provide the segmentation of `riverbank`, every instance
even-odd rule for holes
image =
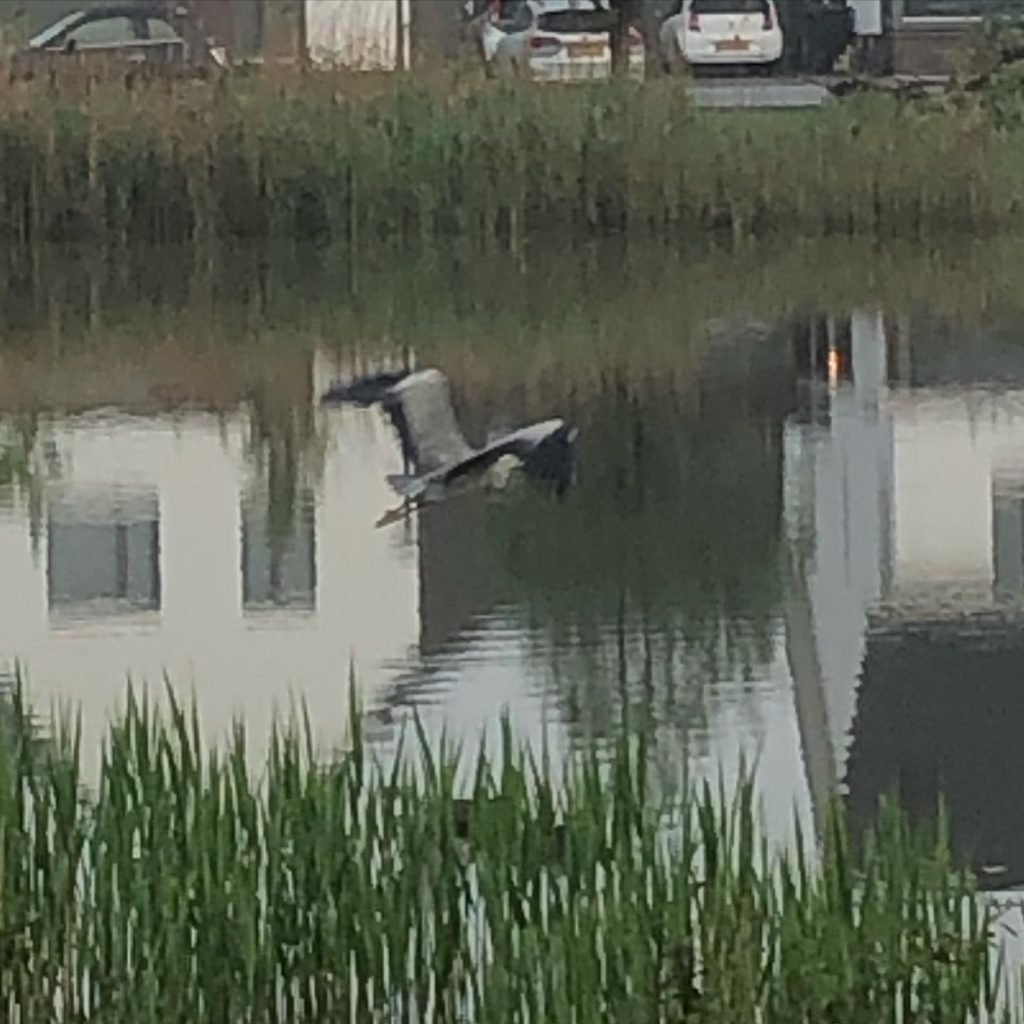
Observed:
[[[350,1019],[708,1021],[850,1021],[899,1019],[909,1011],[928,1021],[963,1021],[991,1003],[999,972],[987,937],[991,923],[966,878],[954,872],[944,846],[912,836],[891,812],[859,853],[852,852],[835,817],[819,854],[803,854],[805,838],[796,833],[791,853],[771,851],[761,838],[750,780],[730,798],[689,784],[678,799],[659,799],[645,770],[644,740],[622,741],[605,759],[578,757],[565,778],[553,778],[504,727],[498,763],[468,756],[461,762],[410,730],[400,767],[377,767],[356,723],[348,750],[329,766],[312,763],[306,728],[294,721],[276,731],[262,781],[249,777],[242,727],[219,754],[203,748],[195,715],[171,701],[165,715],[132,698],[109,731],[99,783],[82,778],[75,729],[59,723],[47,744],[35,743],[17,690],[5,708],[0,763],[0,1005],[9,1019],[139,1021],[177,1019],[193,1021]]]
[[[129,90],[117,85],[16,86],[0,94],[0,233],[16,245],[55,239],[89,239],[112,243],[309,237],[358,244],[385,238],[426,240],[455,234],[502,246],[555,228],[582,237],[618,232],[672,239],[714,230],[728,237],[852,235],[913,238],[951,231],[986,233],[1021,226],[1024,182],[1017,171],[1024,153],[1024,131],[1006,129],[980,103],[908,102],[889,97],[858,96],[814,110],[717,112],[694,109],[677,82],[620,83],[562,88],[535,84],[370,75],[298,75],[242,78],[224,83],[166,83]]]

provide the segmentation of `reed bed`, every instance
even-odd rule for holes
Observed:
[[[648,785],[644,737],[621,740],[610,753],[580,755],[557,777],[545,757],[534,758],[503,723],[501,752],[493,762],[429,742],[421,731],[386,765],[372,759],[353,712],[351,743],[330,765],[314,760],[309,728],[299,716],[275,729],[264,773],[253,778],[241,725],[221,751],[203,749],[196,713],[171,699],[165,713],[131,695],[105,741],[98,781],[82,779],[76,725],[61,717],[44,747],[34,736],[19,686],[0,725],[0,1021],[470,1021],[793,1022],[966,1021],[995,1002],[999,968],[989,940],[990,918],[948,859],[945,843],[914,836],[891,810],[855,856],[835,815],[820,854],[808,854],[798,831],[791,853],[772,851],[760,834],[752,781],[746,773],[733,795],[690,784],[684,798],[659,802]]]
[[[355,244],[382,238],[425,239],[458,234],[504,245],[556,227],[584,235],[620,231],[678,238],[681,232],[714,229],[740,239],[771,234],[918,236],[946,230],[989,231],[1020,224],[1024,181],[1017,172],[1024,150],[1024,132],[1004,129],[981,105],[958,110],[863,96],[815,111],[713,113],[692,109],[679,82],[613,83],[566,87],[443,77],[353,75],[338,72],[242,77],[216,83],[162,83],[128,89],[115,83],[60,82],[13,85],[0,92],[0,232],[22,244],[47,238],[95,238],[110,242],[287,237],[329,238]]]

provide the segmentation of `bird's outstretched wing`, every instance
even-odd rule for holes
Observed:
[[[512,456],[520,460],[532,475],[559,483],[571,470],[572,450],[578,431],[560,419],[550,419],[512,432],[454,462],[447,462],[437,470],[412,476],[389,476],[389,482],[395,491],[407,499],[419,499],[435,488],[447,486],[485,472],[504,456]]]
[[[432,473],[470,457],[474,453],[458,426],[451,402],[448,379],[437,369],[425,369],[411,374],[391,388],[384,400],[384,406],[390,413],[417,474]]]
[[[502,456],[511,455],[525,461],[532,457],[541,445],[566,431],[565,423],[560,419],[552,419],[518,429],[498,438],[479,450],[472,453],[444,473],[444,481],[448,483],[463,476],[486,469],[498,461]]]
[[[434,368],[410,372],[381,373],[362,378],[345,385],[335,385],[324,394],[323,401],[347,401],[366,406],[381,403],[399,434],[404,456],[417,475],[432,473],[465,459],[473,454],[457,424],[452,406],[448,381],[444,374]]]

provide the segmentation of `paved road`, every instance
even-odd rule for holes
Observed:
[[[830,93],[822,85],[793,79],[722,79],[691,80],[688,84],[689,93],[697,106],[713,108],[749,108],[782,109],[819,107],[831,98]]]

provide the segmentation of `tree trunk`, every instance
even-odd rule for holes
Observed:
[[[616,16],[610,34],[611,68],[613,77],[623,77],[628,73],[629,63],[629,28],[631,17],[631,5],[630,0],[618,0],[611,5]]]
[[[640,22],[639,27],[643,37],[644,53],[644,70],[645,78],[651,78],[662,74],[664,70],[663,60],[659,44],[659,35],[661,24],[657,9],[652,4],[641,2],[639,18]]]

